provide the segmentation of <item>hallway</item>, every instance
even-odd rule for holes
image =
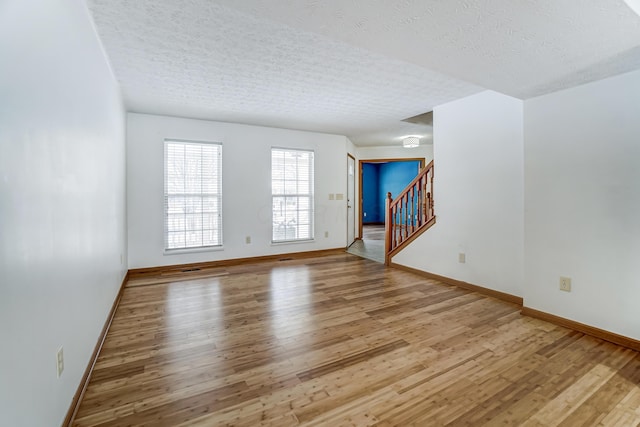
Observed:
[[[346,251],[350,253],[365,258],[381,263],[384,263],[384,225],[369,225],[365,224],[363,227],[363,235],[361,240],[359,239],[354,242]]]

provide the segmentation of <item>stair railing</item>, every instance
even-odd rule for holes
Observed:
[[[432,160],[397,197],[392,200],[391,193],[387,193],[385,223],[385,264],[389,265],[392,257],[435,223],[433,192],[434,166]]]

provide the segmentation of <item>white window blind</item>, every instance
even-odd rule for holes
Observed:
[[[221,183],[222,145],[217,143],[165,140],[165,249],[170,250],[177,249],[209,247],[222,245],[222,187]]]
[[[313,223],[314,213],[314,197],[313,193],[314,183],[314,151],[272,148],[272,242],[279,242],[306,240],[314,239],[314,227]]]

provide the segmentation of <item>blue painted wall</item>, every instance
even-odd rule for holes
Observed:
[[[387,192],[391,192],[394,199],[419,173],[420,161],[403,161],[401,162],[377,163],[363,163],[363,219],[362,217],[363,224],[372,223],[383,223],[385,216],[384,209]]]
[[[362,220],[363,224],[384,222],[384,216],[381,220],[380,213],[384,211],[384,206],[380,210],[380,199],[379,178],[380,164],[372,163],[363,163],[362,167],[363,181],[363,189],[362,187],[363,201]]]

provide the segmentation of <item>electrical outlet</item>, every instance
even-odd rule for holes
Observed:
[[[344,197],[343,193],[336,193],[335,198],[335,200],[343,200],[344,198]]]
[[[326,230],[324,234],[326,239],[327,238],[329,237],[329,232],[327,231]]]
[[[459,253],[458,255],[458,259],[459,263],[466,263],[466,257],[465,253]]]
[[[363,216],[366,217],[367,215],[366,211],[365,213],[364,211]]]
[[[246,236],[245,241],[246,244],[250,244],[251,242],[251,236]]]
[[[571,278],[567,277],[560,277],[559,282],[559,289],[566,292],[571,292]]]
[[[64,358],[63,347],[61,346],[58,350],[56,355],[57,367],[57,377],[60,378],[64,370]]]

